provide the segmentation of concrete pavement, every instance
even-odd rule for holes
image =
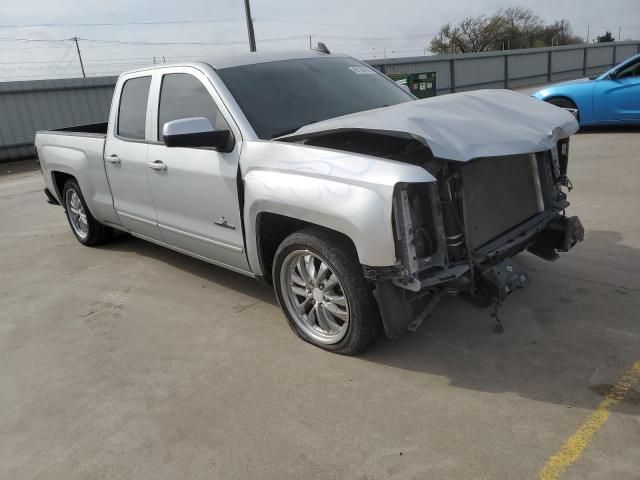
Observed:
[[[532,272],[532,286],[511,296],[502,312],[506,333],[493,335],[490,314],[448,297],[418,332],[393,341],[383,339],[362,357],[350,358],[329,354],[298,340],[290,331],[269,290],[255,281],[127,236],[101,248],[82,247],[71,234],[61,208],[46,204],[38,171],[0,176],[0,478],[23,479],[209,479],[213,478],[398,479],[536,478],[543,466],[598,405],[627,368],[640,358],[640,158],[640,137],[638,129],[600,130],[582,132],[572,139],[570,173],[573,185],[571,214],[579,214],[588,233],[585,242],[553,264],[524,253],[518,260]],[[563,477],[573,479],[640,478],[640,387],[634,385]]]

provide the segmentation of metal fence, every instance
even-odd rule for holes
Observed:
[[[37,130],[50,129],[76,125],[104,122],[108,117],[112,94],[117,77],[96,77],[98,78],[50,80],[19,82],[0,82],[0,161],[8,161],[33,156],[34,135]]]
[[[640,52],[640,41],[597,44],[588,44],[517,50],[415,57],[407,58],[379,59],[369,60],[368,63],[388,74],[401,74],[427,72],[437,72],[437,94],[485,88],[518,88],[562,80],[584,77],[599,73]]]
[[[517,88],[555,81],[581,77],[599,73],[640,52],[640,41],[587,45],[577,45],[548,48],[419,57],[369,60],[370,64],[386,73],[415,73],[434,71],[437,75],[436,89],[439,94],[482,88]],[[34,134],[37,130],[58,128],[75,125],[106,122],[116,77],[98,77],[92,78],[0,83],[0,162],[33,156]]]

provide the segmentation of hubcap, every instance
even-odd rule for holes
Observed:
[[[284,298],[285,306],[295,321],[297,326],[315,341],[325,344],[333,344],[339,342],[346,334],[350,318],[348,301],[339,279],[327,262],[308,250],[296,250],[286,256],[280,274],[280,285]]]
[[[66,194],[66,206],[71,225],[74,231],[81,239],[85,239],[88,235],[88,231],[89,229],[85,210],[79,196],[75,190],[69,189]]]

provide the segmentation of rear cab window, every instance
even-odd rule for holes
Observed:
[[[124,139],[139,140],[145,140],[145,133],[147,106],[151,81],[151,76],[146,76],[127,80],[122,87],[119,106],[117,124],[117,130],[116,134]]]

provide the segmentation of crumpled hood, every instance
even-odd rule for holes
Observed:
[[[528,153],[547,150],[553,147],[559,139],[570,136],[578,130],[579,126],[573,115],[565,110],[525,95],[507,90],[479,90],[418,100],[330,119],[305,126],[294,133],[277,139],[288,141],[300,140],[324,132],[344,130],[358,130],[402,132],[413,135],[429,146],[436,158],[465,161],[480,157]]]

